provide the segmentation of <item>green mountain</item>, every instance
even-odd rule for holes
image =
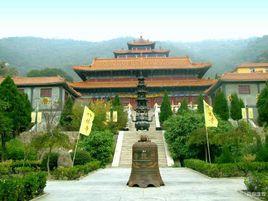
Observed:
[[[94,57],[113,57],[112,51],[116,49],[127,48],[127,42],[133,40],[133,38],[120,38],[99,42],[95,42],[55,39],[47,39],[31,37],[13,37],[0,39],[0,60],[8,62],[12,66],[17,68],[21,75],[25,75],[29,70],[47,68],[60,68],[67,72],[76,79],[78,78],[71,67],[75,65],[89,65]],[[215,73],[220,74],[233,69],[239,63],[250,61],[268,61],[268,36],[264,36],[259,38],[254,38],[239,40],[215,40],[196,42],[184,42],[162,41],[157,42],[158,47],[166,48],[171,50],[170,56],[176,56],[189,55],[193,61],[197,62],[202,61],[211,62],[214,66],[208,71],[206,76],[214,77]]]

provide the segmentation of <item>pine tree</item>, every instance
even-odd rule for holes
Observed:
[[[116,95],[112,102],[112,106],[114,107],[118,106],[122,106],[120,99],[118,95]]]
[[[7,76],[3,81],[0,86],[0,99],[6,103],[7,107],[4,109],[3,114],[12,121],[13,132],[12,133],[14,137],[21,132],[25,131],[29,126],[31,121],[31,112],[32,110],[31,105],[27,97],[28,96],[23,93],[19,92],[14,82],[10,76]]]
[[[117,122],[113,123],[112,122],[110,126],[114,125],[112,126],[117,130],[123,129],[126,125],[127,121],[127,114],[124,110],[124,106],[122,104],[119,96],[117,95],[116,95],[112,102],[112,108],[111,106],[112,111],[117,111]]]
[[[233,120],[237,120],[242,119],[242,114],[241,109],[243,106],[243,102],[242,100],[238,98],[237,94],[232,94],[231,97],[230,111],[230,115]]]
[[[198,98],[198,108],[197,108],[199,113],[203,113],[204,111],[204,109],[203,106],[204,108],[203,103],[204,98],[202,94],[200,94]]]
[[[3,162],[6,158],[6,143],[10,136],[9,136],[12,130],[12,123],[11,119],[4,114],[5,108],[6,110],[7,105],[4,101],[0,100],[0,129],[1,143],[2,151],[1,155],[1,159]]]
[[[220,118],[224,120],[228,120],[229,118],[229,110],[227,100],[223,92],[219,91],[216,94],[213,106],[213,111],[217,114],[218,114]]]
[[[168,96],[167,92],[165,92],[163,98],[162,103],[160,109],[160,114],[159,118],[161,123],[162,123],[167,120],[170,116],[172,116],[173,113],[172,112],[170,100]]]
[[[266,86],[261,92],[258,98],[257,105],[259,117],[258,118],[259,123],[262,125],[268,126],[268,83]]]
[[[184,98],[181,103],[180,107],[178,111],[178,113],[183,113],[189,111],[188,104],[187,100]]]
[[[70,130],[71,123],[73,118],[73,108],[74,102],[72,98],[70,96],[66,101],[62,112],[61,114],[60,121],[59,123],[62,128],[66,130]]]

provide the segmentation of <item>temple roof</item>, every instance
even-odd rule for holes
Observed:
[[[136,50],[117,50],[113,51],[113,53],[120,54],[135,53],[169,53],[170,51],[171,50],[161,49],[150,49],[152,50],[146,49],[148,50],[142,49],[138,49]]]
[[[236,82],[243,81],[268,81],[268,73],[261,73],[257,72],[247,73],[237,73],[233,72],[231,73],[227,73],[223,74],[220,78],[221,81],[238,81]]]
[[[143,39],[143,38],[141,35],[140,38],[136,40],[131,41],[133,42],[128,42],[128,45],[133,46],[139,46],[148,45],[152,45],[156,43],[148,40]]]
[[[242,73],[230,72],[222,75],[218,81],[205,91],[205,93],[209,94],[218,88],[219,85],[223,82],[235,82],[239,83],[248,82],[264,82],[268,81],[268,73],[255,72],[249,73]]]
[[[210,63],[192,63],[188,56],[184,56],[186,57],[153,57],[123,58],[113,58],[109,59],[105,58],[95,58],[90,66],[75,66],[72,68],[76,71],[100,71],[121,70],[130,70],[141,69],[139,70],[146,69],[150,70],[157,69],[196,69],[208,67],[212,67]]]
[[[14,82],[18,87],[37,86],[47,86],[64,85],[66,89],[66,90],[73,94],[73,95],[77,97],[81,96],[81,94],[74,90],[67,81],[63,78],[59,76],[54,76],[52,77],[12,77],[12,78]],[[0,84],[5,79],[4,77],[0,77]]]
[[[72,83],[72,87],[79,89],[106,88],[136,88],[138,83],[137,79],[131,78],[118,78],[116,79],[101,79],[89,80],[81,82],[74,82]],[[145,79],[145,83],[147,84],[147,87],[186,87],[205,86],[210,86],[215,83],[215,80],[209,79],[192,79],[172,78],[169,77],[165,78],[149,78]]]
[[[241,68],[256,67],[268,67],[268,63],[243,63],[239,65],[235,68]]]

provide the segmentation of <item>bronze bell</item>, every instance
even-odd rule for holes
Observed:
[[[146,135],[141,135],[140,140],[133,145],[132,148],[132,168],[130,177],[128,182],[127,185],[131,187],[140,187],[144,188],[149,187],[159,187],[164,185],[164,183],[161,177],[159,169],[158,160],[158,150],[157,145],[153,142],[150,141]]]

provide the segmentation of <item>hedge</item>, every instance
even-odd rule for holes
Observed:
[[[2,176],[2,178],[0,178],[0,200],[7,201],[16,201],[21,200],[19,201],[29,200],[43,193],[43,191],[46,185],[46,173],[42,172],[33,172],[35,173],[30,173],[23,175]]]
[[[9,160],[11,161],[1,162],[0,165],[0,175],[13,174],[15,174],[19,172],[17,171],[26,172],[24,171],[30,172],[29,170],[33,171],[37,171],[40,170],[40,161],[13,161]]]
[[[253,172],[250,174],[249,174],[247,178],[245,178],[244,182],[246,186],[248,191],[253,192],[259,192],[257,193],[266,200],[268,200],[268,171],[266,172]]]
[[[254,171],[259,172],[264,171],[268,171],[268,162],[254,162],[248,163],[244,162],[232,163],[214,164],[210,164],[198,159],[186,159],[185,162],[185,166],[189,168],[193,169],[207,175],[211,177],[236,177],[245,176],[250,172]]]
[[[79,165],[72,167],[60,167],[51,172],[54,179],[59,180],[72,180],[79,179],[80,177],[85,175],[92,171],[97,169],[101,167],[101,162],[97,161],[93,161],[83,165]]]

